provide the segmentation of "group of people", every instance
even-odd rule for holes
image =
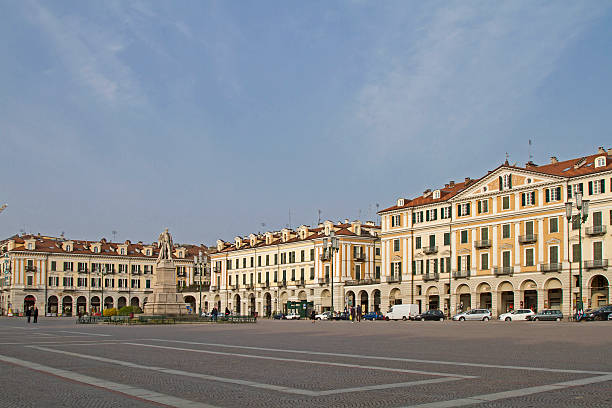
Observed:
[[[32,307],[27,307],[25,313],[25,314],[27,318],[27,323],[31,323],[31,319],[33,318],[33,323],[37,323],[38,317],[39,312],[37,307],[35,305],[32,309]]]
[[[363,310],[361,305],[357,305],[356,307],[350,306],[352,307],[345,307],[344,312],[344,316],[348,316],[347,320],[351,320],[353,322],[360,322],[363,315]],[[316,320],[316,313],[314,309],[312,309],[310,314],[310,318],[313,324]]]

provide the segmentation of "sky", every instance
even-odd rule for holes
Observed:
[[[0,174],[0,202],[9,204],[0,217],[0,238],[24,232],[93,240],[100,238],[152,242],[166,226],[177,242],[213,245],[217,240],[301,225],[315,225],[320,220],[379,220],[375,211],[392,205],[398,197],[412,198],[453,180],[481,177],[505,160],[522,165],[531,158],[537,163],[546,163],[552,155],[562,160],[595,153],[598,146],[611,147],[612,89],[612,1],[358,1],[103,1],[0,1]]]

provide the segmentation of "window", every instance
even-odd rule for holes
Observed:
[[[550,247],[549,248],[549,263],[554,264],[559,263],[559,247],[557,246],[552,246]]]
[[[550,202],[555,202],[561,200],[561,187],[557,187],[555,188],[550,188],[545,190],[545,200],[547,203]]]
[[[257,266],[261,266],[262,264],[261,256],[258,256],[257,259]]]
[[[592,224],[594,227],[601,226],[602,226],[602,213],[598,211],[599,212],[594,212],[592,215]]]
[[[525,266],[534,266],[534,250],[533,248],[529,248],[525,250]]]
[[[416,237],[415,240],[415,247],[416,249],[420,249],[422,247],[421,238],[422,237]]]
[[[325,268],[325,279],[329,279],[330,277],[330,270],[329,265],[326,265]]]
[[[278,254],[274,254],[274,265],[277,265],[278,263]]]
[[[432,221],[437,220],[437,209],[431,209],[426,211],[426,221]]]
[[[503,225],[502,226],[502,238],[505,239],[511,238],[511,225],[509,224],[505,224]]]
[[[578,215],[573,215],[572,218],[572,230],[576,230],[580,228],[581,223],[580,216]]]
[[[413,224],[419,223],[423,222],[423,212],[421,211],[419,212],[415,212],[413,215]]]
[[[511,174],[506,174],[502,176],[500,176],[500,186],[499,191],[512,188],[512,179]]]
[[[580,244],[573,244],[572,247],[572,262],[580,262]]]
[[[151,287],[151,282],[148,278],[145,282],[145,288],[150,289]]]
[[[589,191],[589,195],[595,195],[600,194],[605,192],[605,179],[600,179],[602,180],[593,181],[589,181],[588,185]]]
[[[555,233],[559,232],[559,220],[557,217],[553,217],[549,219],[549,232],[551,233]]]
[[[595,168],[601,167],[605,167],[606,165],[606,158],[604,157],[598,157],[595,161]]]
[[[602,250],[602,242],[594,242],[593,245],[593,260],[597,260],[598,261],[602,260],[603,253]]]
[[[119,264],[119,270],[118,268],[119,273],[127,273],[127,265],[123,264]]]
[[[468,243],[468,230],[462,230],[460,233],[460,242],[461,244],[465,244]]]
[[[583,193],[583,183],[577,183],[579,184],[571,185],[570,185],[567,192],[567,196],[568,198],[572,198],[572,195],[577,195],[575,194],[579,192]]]
[[[444,236],[443,241],[445,246],[451,245],[450,244],[450,240],[451,236],[450,233],[444,233]]]
[[[510,196],[506,196],[502,197],[502,210],[506,210],[510,209]]]
[[[235,259],[235,268],[238,269],[239,269],[240,265],[239,267],[239,259]]]
[[[440,218],[443,219],[447,219],[451,217],[451,207],[449,206],[450,207],[441,208],[441,213]]]
[[[227,270],[231,270],[231,260],[226,260],[226,268]]]
[[[310,249],[310,260],[313,261],[315,257],[315,251],[314,249]]]
[[[360,280],[361,278],[361,266],[359,265],[355,265],[355,278],[356,280]]]
[[[436,238],[434,234],[430,235],[429,236],[429,246],[432,247],[436,246]]]
[[[291,280],[294,281],[295,281],[295,269],[292,269],[291,272]]]
[[[63,286],[68,287],[69,287],[73,286],[73,278],[71,277],[64,277],[63,280]]]
[[[534,222],[532,221],[526,221],[525,224],[525,234],[529,236],[533,236],[534,234]]]
[[[48,285],[51,286],[58,286],[59,284],[59,277],[49,277],[48,280]]]
[[[56,271],[57,269],[57,265],[56,261],[51,261],[51,271]]]
[[[399,277],[401,274],[401,262],[392,262],[391,265],[391,276],[394,277]]]
[[[64,271],[73,271],[73,263],[71,262],[65,262],[63,263],[64,269]]]
[[[301,250],[300,255],[300,262],[304,262],[305,260],[305,250]]]
[[[400,241],[399,239],[395,239],[393,242],[393,250],[396,251],[400,251]]]
[[[479,214],[484,213],[488,213],[488,200],[479,200],[477,203],[478,208],[478,212]]]
[[[29,275],[28,277],[27,275],[27,285],[29,286],[33,285],[33,276]]]
[[[465,216],[470,215],[470,203],[465,203],[461,204],[458,204],[457,208],[458,212],[457,216]]]
[[[375,250],[375,254],[376,256],[380,256],[380,247],[376,247]]]
[[[523,207],[528,206],[532,206],[536,204],[536,193],[537,192],[533,191],[532,192],[528,192],[524,193],[521,194],[522,205]]]
[[[125,255],[125,248],[121,248],[120,253],[121,255]]]
[[[488,240],[489,238],[489,231],[488,227],[482,227],[480,233],[480,239],[483,240]]]
[[[511,265],[511,251],[503,251],[502,254],[502,266],[505,267],[510,267]]]
[[[457,263],[458,271],[467,271],[471,270],[471,256],[469,255],[464,255],[462,256],[458,256],[457,259]]]
[[[488,253],[482,253],[481,256],[481,270],[488,270],[489,268],[489,257]]]
[[[401,226],[401,215],[398,214],[396,215],[391,216],[391,225],[392,227],[396,227]]]
[[[131,288],[135,289],[139,289],[140,287],[140,280],[138,279],[132,279],[131,282]]]
[[[310,280],[314,280],[315,278],[315,269],[316,268],[312,267],[310,269]]]

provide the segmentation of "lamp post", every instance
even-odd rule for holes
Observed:
[[[331,311],[333,317],[334,309],[334,304],[333,283],[334,279],[333,264],[333,254],[339,250],[339,239],[335,236],[335,232],[331,231],[329,235],[329,240],[327,237],[323,239],[323,244],[324,250],[329,254],[330,262],[331,287]]]
[[[105,263],[103,268],[100,268],[101,278],[101,294],[100,309],[100,313],[101,317],[103,317],[104,305],[104,287],[105,283],[104,281],[107,270],[107,266]]]
[[[207,262],[207,256],[203,255],[202,251],[199,251],[198,256],[194,256],[194,268],[198,271],[199,277],[199,316],[203,315],[202,314],[202,273],[205,269],[205,266]]]
[[[581,235],[582,226],[586,221],[588,217],[589,203],[588,199],[583,201],[582,192],[576,192],[575,196],[576,198],[576,207],[578,211],[579,237],[579,276],[577,285],[579,289],[579,299],[576,306],[577,312],[583,312],[583,298],[582,275],[582,271],[583,267],[582,263],[582,233]],[[570,223],[572,218],[573,203],[569,201],[565,203],[566,209],[566,217]],[[571,292],[570,294],[570,300],[571,298]]]

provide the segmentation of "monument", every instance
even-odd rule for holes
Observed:
[[[187,304],[183,300],[182,295],[177,292],[176,281],[176,269],[172,257],[173,244],[171,236],[167,228],[160,235],[158,239],[157,246],[159,250],[155,272],[156,276],[152,297],[144,306],[144,313],[148,315],[166,315],[171,316],[184,315],[188,314]]]

